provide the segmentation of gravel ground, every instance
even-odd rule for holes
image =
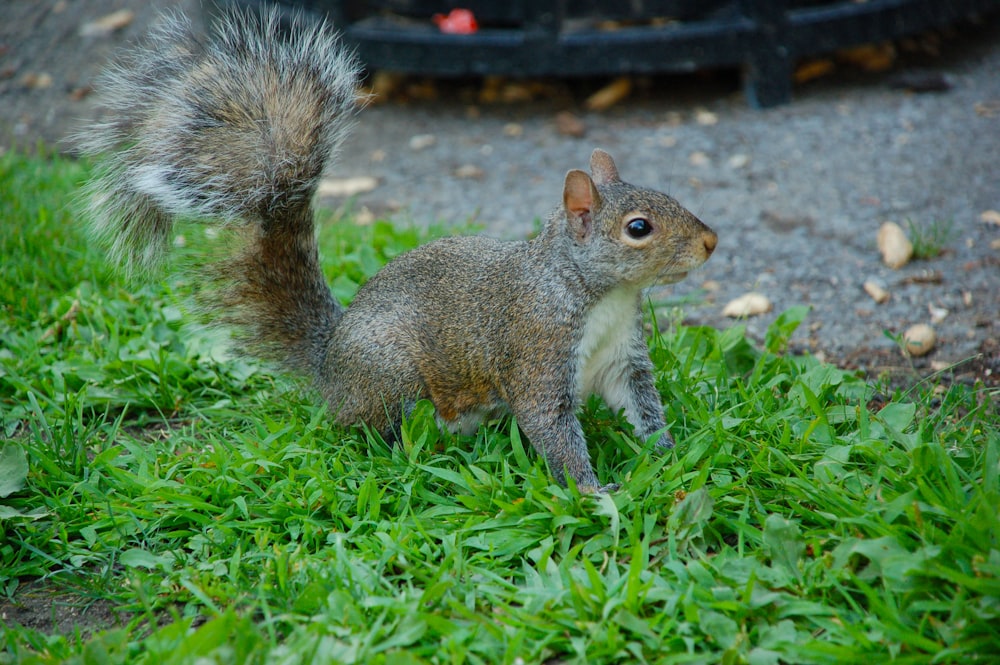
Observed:
[[[996,386],[1000,363],[997,336],[1000,301],[1000,226],[982,221],[982,213],[1000,208],[1000,14],[981,23],[957,26],[942,37],[940,55],[904,54],[890,71],[872,75],[841,65],[834,74],[797,87],[793,104],[765,111],[748,109],[732,72],[640,80],[632,96],[602,113],[585,111],[582,102],[598,81],[537,82],[536,100],[502,104],[479,104],[480,83],[404,82],[387,102],[365,108],[330,177],[375,177],[378,186],[351,199],[355,210],[419,224],[478,222],[487,234],[509,238],[525,237],[559,200],[566,170],[585,166],[594,146],[610,151],[627,181],[668,191],[719,233],[719,248],[705,267],[661,296],[684,302],[685,322],[724,327],[734,322],[721,314],[724,303],[751,290],[765,293],[774,303],[773,312],[745,320],[749,334],[759,339],[778,312],[801,303],[814,308],[792,344],[843,366],[913,378],[964,360],[951,374],[963,380],[978,378]],[[196,0],[7,0],[0,37],[0,146],[35,146],[40,141],[67,149],[64,138],[80,119],[93,116],[94,95],[88,94],[93,77],[117,46],[143,33],[159,9],[173,7],[201,16]],[[881,264],[875,238],[885,220],[922,227],[951,226],[940,256],[892,270]],[[914,323],[932,323],[938,333],[938,346],[928,357],[906,360],[883,331],[900,333]],[[82,25],[122,8],[136,14],[128,25],[108,35],[81,36]],[[912,75],[948,82],[947,91],[916,94],[893,84]],[[557,130],[556,115],[569,110],[584,124],[583,137],[570,137]],[[877,305],[861,288],[871,278],[891,292],[890,301]]]

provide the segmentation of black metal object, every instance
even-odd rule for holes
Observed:
[[[552,76],[571,77],[631,73],[684,72],[710,67],[742,66],[747,97],[752,106],[767,107],[790,102],[793,64],[799,58],[828,52],[851,45],[893,39],[1000,9],[1000,0],[708,0],[464,0],[280,0],[275,4],[328,16],[369,68],[450,77],[471,75]],[[446,13],[456,6],[474,11],[481,29],[470,35],[442,34],[430,19],[436,13]],[[257,8],[268,0],[229,0],[228,4]],[[613,30],[601,21],[617,21]]]

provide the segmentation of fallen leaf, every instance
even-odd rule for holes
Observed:
[[[891,68],[896,58],[895,48],[891,42],[887,42],[880,44],[868,44],[842,50],[837,52],[838,59],[853,65],[867,72],[882,72]]]
[[[590,96],[585,102],[585,107],[590,110],[595,111],[603,111],[608,109],[628,97],[632,89],[632,80],[628,77],[619,77]]]
[[[530,86],[520,81],[512,81],[504,84],[500,92],[500,101],[508,104],[522,102],[529,102],[534,99],[534,95]]]
[[[817,59],[808,61],[798,66],[795,70],[793,77],[794,82],[800,84],[820,78],[829,74],[835,70],[836,66],[833,60],[829,59]]]
[[[729,302],[723,309],[722,314],[727,317],[738,318],[762,314],[771,311],[773,305],[769,299],[763,294],[756,292],[749,292]]]

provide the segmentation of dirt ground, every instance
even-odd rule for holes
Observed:
[[[604,112],[587,111],[582,102],[601,82],[549,81],[506,89],[524,93],[505,103],[482,102],[483,82],[447,83],[410,79],[398,84],[388,101],[364,110],[331,175],[338,180],[372,177],[377,186],[351,198],[355,211],[416,223],[475,221],[493,235],[522,238],[558,201],[565,170],[583,166],[593,146],[610,150],[627,180],[668,190],[720,233],[720,247],[705,268],[670,293],[685,306],[685,322],[724,327],[734,322],[722,314],[723,304],[748,291],[762,291],[775,303],[772,312],[746,320],[748,333],[759,340],[781,309],[803,303],[814,308],[792,346],[873,376],[888,374],[904,385],[940,371],[940,380],[1000,385],[1000,225],[988,213],[1000,208],[1000,19],[997,14],[895,45],[892,66],[874,74],[836,59],[833,73],[796,87],[793,104],[764,112],[748,108],[732,72],[638,79],[632,97]],[[195,0],[5,0],[0,28],[0,150],[44,146],[71,153],[67,136],[96,115],[93,79],[119,46],[142,35],[163,8],[183,11],[202,21],[201,4]],[[0,601],[0,622],[12,621],[44,631],[68,632],[79,626],[108,627],[122,620],[111,606],[89,603],[85,594],[56,592],[32,585],[18,594],[18,602]],[[876,229],[886,220],[926,225],[946,221],[950,229],[939,256],[892,270],[882,264],[875,246]],[[924,358],[906,358],[884,333],[898,334],[915,323],[932,323],[938,332],[938,347]],[[888,302],[878,305],[861,287],[871,279],[892,293]],[[581,131],[567,132],[559,113],[569,113]],[[95,20],[116,16],[104,30]],[[912,81],[936,83],[922,92]],[[325,202],[345,206],[343,197]]]

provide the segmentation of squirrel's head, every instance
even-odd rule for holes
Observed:
[[[703,264],[716,248],[717,236],[712,230],[670,196],[653,190],[637,187],[622,181],[612,157],[601,149],[595,149],[591,157],[589,174],[581,170],[570,170],[566,176],[563,195],[563,211],[566,223],[564,228],[575,246],[578,261],[589,264],[586,272],[593,274],[594,268],[615,284],[632,284],[640,288],[679,281],[691,270]]]

